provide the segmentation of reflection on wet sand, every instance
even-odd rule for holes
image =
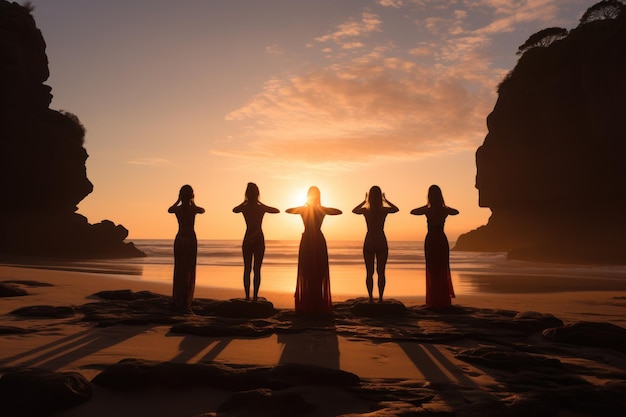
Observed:
[[[459,280],[466,288],[470,286],[475,293],[520,293],[550,293],[584,291],[626,291],[626,282],[623,278],[599,277],[588,277],[544,275],[533,275],[490,273],[458,273]]]

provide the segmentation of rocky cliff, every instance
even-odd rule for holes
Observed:
[[[88,154],[83,146],[85,130],[75,115],[49,108],[52,99],[51,88],[44,84],[49,76],[45,42],[27,7],[0,0],[0,196],[0,254],[66,257],[131,257],[145,255],[130,243],[123,242],[129,232],[123,227],[106,220],[96,224],[89,224],[86,218],[76,213],[78,203],[93,191],[93,186],[87,177],[85,164]]]
[[[476,186],[479,191],[479,205],[493,211],[488,224],[459,237],[454,250],[508,251],[510,258],[563,262],[626,263],[626,59],[626,9],[621,1],[603,2],[615,4],[618,12],[609,17],[588,17],[576,28],[545,44],[525,49],[516,66],[500,85],[497,103],[487,119],[488,134],[476,153]]]

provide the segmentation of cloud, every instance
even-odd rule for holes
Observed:
[[[322,43],[333,42],[345,48],[350,46],[344,46],[347,45],[353,45],[359,42],[354,40],[354,38],[362,37],[373,32],[377,32],[381,31],[382,22],[378,16],[369,12],[363,12],[360,17],[360,19],[352,19],[340,25],[332,33],[315,38],[316,41]]]
[[[274,44],[272,45],[270,45],[265,48],[266,53],[270,54],[271,55],[282,55],[285,53],[284,52],[283,48],[278,45]]]
[[[247,126],[245,151],[231,151],[231,155],[265,158],[275,160],[296,160],[308,163],[320,163],[331,161],[343,164],[359,164],[376,158],[415,158],[421,155],[475,148],[485,136],[484,118],[493,102],[492,85],[482,85],[483,80],[464,78],[462,73],[443,68],[417,65],[412,61],[375,52],[303,74],[286,78],[276,78],[266,83],[263,92],[254,97],[244,106],[230,113],[226,119],[243,123]]]
[[[153,166],[158,166],[167,165],[171,163],[169,160],[161,158],[141,158],[133,160],[127,161],[128,164],[136,165]]]
[[[378,4],[384,7],[387,7],[400,8],[404,5],[403,0],[378,0]]]
[[[558,14],[557,0],[470,0],[442,3],[437,0],[379,0],[378,5],[393,8],[408,6],[402,16],[414,24],[415,43],[402,42],[386,37],[381,17],[368,11],[337,26],[327,34],[317,37],[306,46],[318,50],[328,63],[309,66],[308,70],[283,74],[266,81],[262,90],[225,118],[241,131],[233,140],[229,149],[216,150],[220,155],[245,159],[261,159],[273,166],[298,162],[305,166],[327,169],[347,169],[381,159],[414,159],[430,155],[476,149],[482,142],[487,131],[485,120],[495,102],[497,85],[507,71],[495,66],[490,57],[493,39],[497,34],[513,30],[522,23],[549,20]]]
[[[559,6],[560,0],[527,0],[523,1],[505,0],[479,0],[467,2],[472,7],[476,7],[485,8],[492,11],[493,19],[490,23],[475,31],[478,34],[488,34],[490,35],[514,31],[519,25],[530,22],[545,22],[545,24],[551,24],[558,18]]]

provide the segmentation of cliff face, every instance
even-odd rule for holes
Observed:
[[[476,154],[476,186],[479,191],[479,205],[493,210],[488,224],[459,237],[454,250],[507,251],[512,258],[548,261],[618,263],[626,262],[626,143],[626,11],[618,17],[582,24],[563,38],[545,47],[532,48],[523,55],[514,69],[500,86],[498,100],[487,120],[488,134]]]
[[[49,109],[52,98],[51,88],[44,84],[49,76],[45,42],[29,11],[16,3],[0,1],[0,191],[2,197],[0,207],[0,254],[73,257],[119,257],[142,256],[142,252],[124,241],[129,232],[122,226],[106,221],[93,225],[89,224],[86,218],[76,213],[78,203],[93,191],[93,186],[87,177],[85,164],[88,154],[83,146],[85,130],[76,117],[69,113]]]

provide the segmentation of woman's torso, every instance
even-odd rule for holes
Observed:
[[[179,226],[178,235],[186,235],[195,234],[194,228],[195,222],[195,217],[198,212],[195,207],[189,206],[177,206],[175,212],[175,214],[178,221]]]

